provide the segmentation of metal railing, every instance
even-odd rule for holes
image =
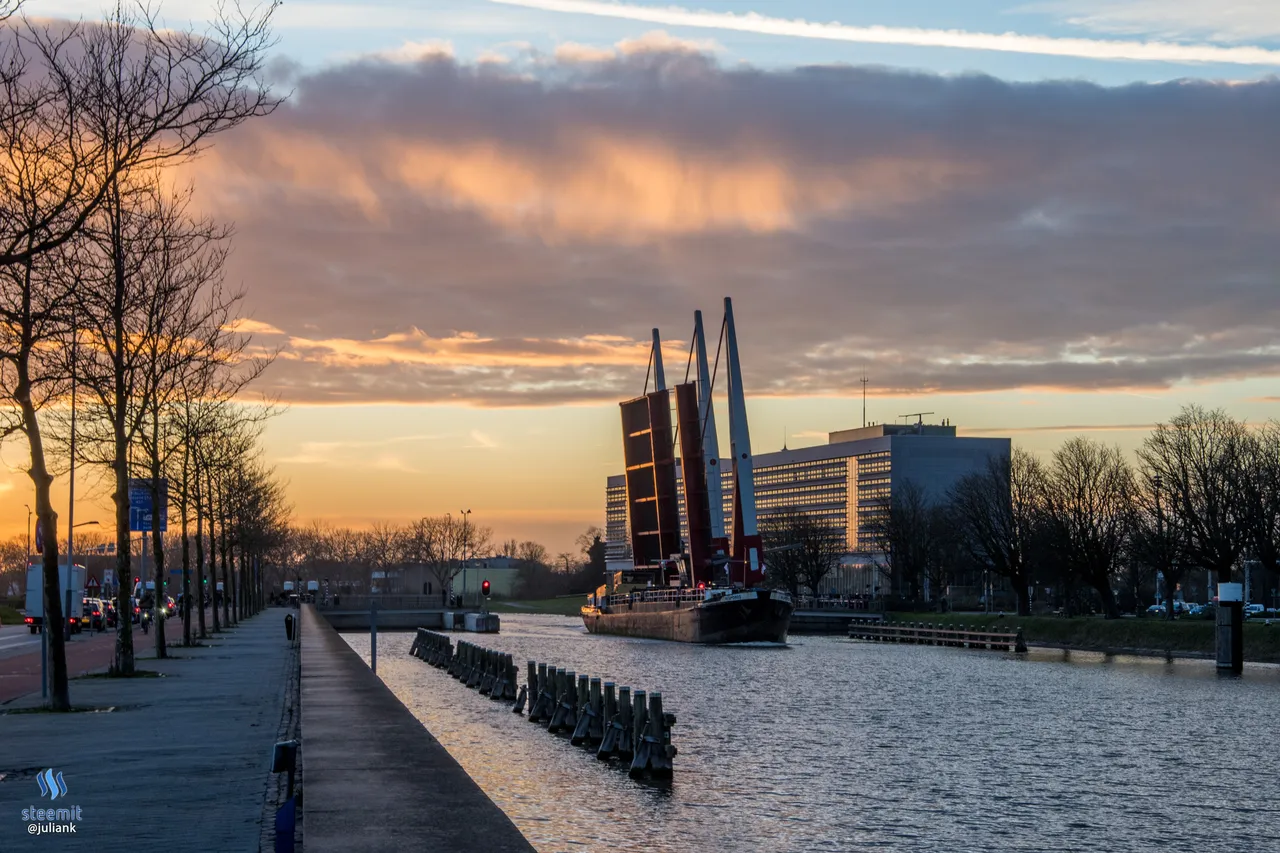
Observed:
[[[341,594],[325,598],[317,595],[316,606],[321,609],[327,609],[361,611],[369,609],[372,603],[376,602],[379,610],[439,610],[450,609],[448,602],[442,603],[441,595],[374,594]]]

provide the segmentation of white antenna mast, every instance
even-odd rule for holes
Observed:
[[[749,434],[735,328],[733,319],[731,298],[724,298],[729,387],[730,430],[734,469],[734,479],[741,505],[741,528],[743,536],[748,541],[758,536],[754,491],[753,468]],[[746,556],[749,570],[754,578],[760,570],[760,555],[757,547],[748,547]]]
[[[652,328],[652,348],[654,360],[655,391],[662,391],[667,389],[662,359],[661,342],[658,328]]]
[[[695,311],[695,341],[698,375],[699,409],[706,481],[710,511],[711,535],[713,539],[724,539],[725,533],[720,458],[711,391],[712,387],[701,311]]]

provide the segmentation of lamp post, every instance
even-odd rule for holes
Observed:
[[[1173,598],[1168,590],[1167,586],[1169,579],[1166,569],[1166,558],[1167,558],[1161,498],[1162,477],[1159,473],[1152,478],[1157,524],[1157,539],[1158,557],[1161,575],[1166,585],[1166,600]],[[1166,618],[1173,619],[1172,607],[1170,607]]]
[[[469,516],[471,512],[470,508],[464,510],[460,510],[460,514],[463,520],[463,549],[462,572],[463,581],[462,590],[463,600],[462,602],[464,609],[466,606],[465,598],[467,590],[467,551],[469,543],[468,526]]]

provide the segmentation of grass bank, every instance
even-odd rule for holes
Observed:
[[[1214,622],[1210,619],[1183,618],[1172,622],[1155,618],[1126,618],[1107,620],[1097,616],[1067,618],[1054,616],[1019,617],[978,614],[890,613],[891,620],[902,621],[990,626],[1006,629],[1022,627],[1028,644],[1058,646],[1082,650],[1213,656],[1214,652]],[[1280,663],[1280,623],[1267,624],[1251,620],[1244,625],[1244,651],[1247,662]]]
[[[585,601],[585,595],[575,595],[568,597],[523,601],[494,601],[490,603],[489,610],[500,613],[533,613],[572,616],[578,616]]]
[[[23,616],[16,608],[5,605],[0,605],[0,625],[15,625],[23,623]]]

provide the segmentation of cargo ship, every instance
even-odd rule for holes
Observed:
[[[618,574],[590,596],[581,613],[587,631],[692,643],[785,642],[794,605],[788,592],[765,587],[764,548],[757,527],[750,443],[731,299],[725,297],[721,333],[726,359],[731,447],[732,535],[728,535],[724,515],[720,457],[712,401],[715,378],[709,366],[701,312],[695,313],[693,354],[697,361],[697,381],[666,387],[659,331],[655,328],[643,396],[621,403],[629,532],[634,569]],[[688,541],[682,540],[676,475],[678,439],[688,526]],[[673,391],[676,411],[675,424],[671,416]]]

